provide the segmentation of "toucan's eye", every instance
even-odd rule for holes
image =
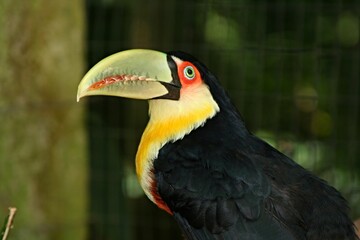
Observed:
[[[187,79],[191,80],[195,78],[195,71],[193,67],[192,66],[188,66],[184,68],[184,75]]]
[[[193,86],[193,87],[198,85],[202,83],[201,75],[199,71],[191,62],[185,61],[177,60],[177,71],[180,82],[182,87]]]

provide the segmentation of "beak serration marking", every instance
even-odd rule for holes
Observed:
[[[88,90],[96,90],[104,87],[111,84],[122,81],[125,84],[127,84],[129,80],[130,81],[134,82],[141,81],[154,81],[154,79],[145,76],[141,76],[130,74],[123,74],[121,75],[117,75],[105,77],[105,78],[101,80],[94,83],[88,87]]]

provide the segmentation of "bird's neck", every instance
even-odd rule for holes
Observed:
[[[169,100],[153,100],[149,101],[149,108],[150,118],[147,126],[142,136],[138,149],[136,157],[136,170],[139,181],[144,191],[149,198],[151,200],[156,203],[156,200],[153,195],[153,161],[156,159],[160,149],[168,142],[174,142],[182,138],[193,130],[205,124],[207,120],[215,116],[220,109],[215,101],[196,102],[196,104],[189,104],[190,99],[183,99],[182,103]]]

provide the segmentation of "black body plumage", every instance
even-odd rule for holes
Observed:
[[[251,134],[246,128],[238,112],[231,102],[229,98],[214,76],[209,72],[205,66],[189,55],[177,52],[170,53],[184,60],[190,61],[200,70],[203,80],[209,87],[214,99],[220,107],[220,111],[212,118],[207,120],[204,125],[194,130],[182,139],[174,142],[167,143],[159,152],[158,157],[154,161],[154,169],[157,191],[163,200],[173,213],[176,220],[182,229],[185,237],[190,240],[220,239],[229,240],[285,239],[297,240],[344,239],[353,240],[357,239],[351,219],[347,216],[348,210],[347,203],[335,189],[324,182],[266,143]]]

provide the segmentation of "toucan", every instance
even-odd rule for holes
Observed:
[[[133,49],[116,53],[102,60],[90,69],[83,78],[78,86],[77,99],[87,96],[98,95],[113,96],[149,100],[149,121],[142,135],[136,156],[136,171],[140,184],[148,198],[160,208],[172,215],[181,229],[185,238],[189,240],[322,240],[357,240],[353,224],[348,214],[349,210],[346,201],[337,190],[250,132],[246,127],[240,114],[215,76],[205,65],[189,54],[180,51],[166,52],[144,49]]]

